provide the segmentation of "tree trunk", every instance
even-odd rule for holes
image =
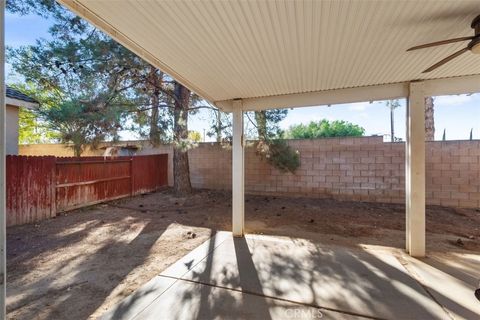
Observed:
[[[255,119],[257,127],[257,131],[259,140],[266,140],[267,134],[266,112],[267,111],[256,111],[255,114]]]
[[[434,104],[433,97],[426,97],[425,100],[425,137],[426,141],[433,141],[435,138],[435,134],[434,113]]]
[[[174,190],[177,195],[184,195],[192,193],[189,171],[188,149],[185,144],[188,140],[188,111],[189,107],[190,91],[179,83],[175,82],[174,93],[175,98],[174,111],[174,147],[173,162],[174,184]]]
[[[222,141],[222,122],[221,111],[217,109],[216,129],[216,142],[219,143]]]
[[[390,107],[390,111],[391,110],[390,114],[391,120],[390,118],[391,124],[390,124],[391,126],[391,142],[395,142],[395,138],[394,125],[394,108],[392,107]]]
[[[159,95],[156,91],[152,94],[151,99],[151,104],[152,106],[150,120],[150,125],[149,138],[152,144],[156,146],[160,144],[160,139],[159,118]]]
[[[160,144],[161,140],[161,134],[159,124],[159,116],[160,94],[160,87],[162,84],[163,73],[157,74],[157,70],[151,65],[149,75],[149,85],[152,90],[152,95],[150,99],[151,103],[151,107],[150,124],[149,122],[150,129],[149,134],[149,138],[152,144],[156,146]]]
[[[73,146],[74,156],[77,157],[81,157],[82,152],[83,154],[83,149],[81,143],[80,145],[78,144],[74,144]]]

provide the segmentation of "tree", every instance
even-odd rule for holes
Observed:
[[[73,116],[71,106],[76,105],[84,113],[75,115],[84,118],[89,125],[89,130],[74,130],[63,136],[73,141],[79,134],[84,136],[77,141],[92,143],[108,136],[115,140],[117,131],[125,128],[124,123],[134,122],[128,129],[133,129],[148,137],[152,144],[169,141],[174,143],[174,188],[177,193],[182,194],[191,192],[188,162],[188,155],[186,145],[188,141],[188,115],[205,106],[196,95],[104,34],[90,25],[85,21],[69,12],[52,0],[9,0],[6,8],[12,12],[23,14],[34,13],[46,18],[51,18],[53,22],[50,32],[53,41],[39,40],[35,46],[21,48],[16,50],[10,50],[9,58],[13,59],[14,70],[35,82],[39,87],[59,90],[63,95],[62,103],[55,110],[44,115],[54,117],[54,123],[67,118],[59,116],[61,112]],[[107,128],[105,120],[116,121],[113,126]],[[90,115],[91,112],[97,113],[98,117]],[[60,126],[56,128],[68,128],[64,125]],[[76,150],[80,152],[81,148],[77,146]]]
[[[59,140],[58,134],[49,130],[47,123],[39,118],[38,109],[33,109],[19,108],[19,144],[32,144],[50,142]],[[52,96],[49,92],[41,92],[31,83],[26,83],[22,84],[10,84],[10,86],[33,98],[39,102],[42,107],[47,108],[55,103]]]
[[[289,138],[300,139],[312,139],[316,138],[339,137],[359,136],[363,136],[365,132],[365,129],[359,126],[346,121],[341,120],[329,121],[325,119],[316,122],[312,121],[306,125],[302,124],[292,125],[287,131],[285,135]]]
[[[127,103],[124,93],[124,88],[120,88],[123,81],[121,72],[114,71],[99,73],[93,65],[79,63],[71,53],[72,43],[66,43],[60,44],[56,41],[38,41],[35,46],[23,47],[8,52],[8,56],[14,70],[21,74],[41,92],[49,92],[49,100],[55,104],[43,103],[37,112],[41,119],[46,123],[47,127],[58,133],[61,141],[73,143],[75,156],[80,156],[86,144],[92,144],[108,137],[115,139],[119,130],[126,111],[123,107]],[[89,74],[92,68],[95,72]],[[55,58],[51,63],[51,57]]]
[[[18,117],[19,131],[19,135],[18,139],[20,144],[33,144],[42,142],[42,135],[37,131],[38,125],[37,118],[35,114],[31,111],[24,108],[20,108]]]
[[[400,107],[400,103],[399,100],[390,100],[386,102],[386,106],[390,109],[390,124],[391,138],[391,142],[395,142],[397,140],[395,140],[394,121],[394,110],[399,107]]]
[[[65,80],[83,80],[90,75],[96,77],[95,81],[103,88],[116,86],[114,94],[122,93],[130,103],[130,110],[129,119],[135,123],[128,129],[134,129],[143,136],[149,138],[153,145],[160,144],[167,128],[173,121],[168,121],[160,109],[166,107],[167,96],[162,92],[167,76],[83,20],[62,7],[53,0],[8,0],[7,9],[12,12],[22,14],[35,14],[51,20],[53,24],[50,30],[53,41],[38,40],[37,45],[10,52],[10,58],[23,59],[23,68],[18,62],[15,71],[25,76],[42,81],[41,85],[48,86],[61,86],[64,94],[82,92],[82,86],[74,85],[66,85]],[[57,75],[62,78],[57,82]],[[172,87],[169,95],[173,95]]]
[[[425,97],[425,137],[426,141],[431,141],[435,140],[435,133],[434,110],[434,101],[433,97]],[[398,100],[391,100],[387,102],[387,107],[389,107],[391,112],[391,142],[395,142],[394,133],[394,109],[399,108],[400,104]]]
[[[232,123],[231,114],[225,113],[220,110],[215,108],[210,108],[211,116],[211,124],[210,128],[207,132],[207,136],[211,137],[215,137],[216,142],[220,143],[224,143],[224,142],[228,143],[232,141]]]
[[[200,132],[191,130],[191,131],[188,132],[188,139],[192,142],[197,143],[201,141],[202,139]]]
[[[247,112],[247,117],[256,129],[256,133],[258,138],[258,142],[256,145],[256,154],[267,161],[272,165],[281,171],[294,173],[296,169],[300,166],[300,161],[298,153],[289,146],[283,138],[283,133],[280,129],[278,124],[286,117],[288,110],[286,109],[274,109],[254,112],[254,122]]]
[[[50,108],[43,108],[38,111],[48,124],[48,128],[58,133],[62,143],[72,143],[72,148],[76,157],[80,157],[87,145],[95,147],[109,136],[114,138],[114,140],[118,140],[116,136],[120,120],[119,116],[121,113],[112,108],[108,108],[95,112],[89,111],[89,105],[75,100],[66,100]]]
[[[94,144],[108,137],[115,140],[127,114],[127,108],[130,104],[129,91],[135,84],[129,79],[127,69],[112,63],[112,56],[125,55],[118,47],[112,46],[110,41],[103,35],[93,30],[82,28],[77,30],[89,30],[88,34],[70,32],[66,33],[67,28],[61,29],[55,25],[51,29],[52,40],[38,39],[35,45],[22,47],[15,49],[9,48],[7,57],[12,66],[14,71],[20,74],[40,92],[48,94],[43,98],[36,98],[41,102],[41,106],[37,113],[50,129],[58,133],[61,141],[72,143],[75,155],[80,156],[86,144]],[[64,18],[69,16],[66,12]]]
[[[272,109],[274,110],[254,111],[255,124],[257,130],[258,140],[265,140],[269,138],[281,136],[281,132],[278,123],[286,117],[288,113],[288,109]]]
[[[190,144],[188,137],[188,115],[190,99],[190,91],[179,83],[175,83],[175,98],[174,121],[174,152],[173,156],[174,174],[174,188],[178,194],[182,195],[191,193],[192,191],[189,174],[184,174],[185,172],[189,172],[189,166],[188,151]]]
[[[255,145],[257,155],[268,162],[279,170],[293,173],[300,165],[299,154],[289,146],[283,137],[283,133],[277,124],[286,117],[288,110],[285,109],[271,110],[252,112],[246,112],[245,117],[249,124],[253,125],[253,130],[246,130],[245,136],[258,140]],[[207,134],[211,137],[215,136],[217,141],[225,146],[230,147],[232,140],[232,121],[231,116],[217,109],[212,109],[213,114],[211,128]]]
[[[427,141],[431,141],[435,140],[435,133],[434,112],[434,101],[433,97],[426,97],[425,100],[425,138]]]

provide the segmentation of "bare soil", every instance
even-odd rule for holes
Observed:
[[[96,318],[181,257],[220,230],[231,230],[231,199],[228,193],[201,190],[186,198],[176,198],[169,189],[161,192],[125,199],[74,211],[37,224],[12,227],[7,230],[7,273],[7,310],[9,319],[79,319]],[[299,237],[327,243],[349,246],[378,245],[403,248],[405,236],[405,209],[403,205],[350,202],[341,202],[329,199],[318,199],[263,196],[246,196],[246,228],[248,233],[255,233]],[[427,209],[427,247],[431,251],[480,254],[480,209],[455,209],[434,206]]]

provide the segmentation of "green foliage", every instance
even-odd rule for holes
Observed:
[[[206,133],[207,137],[215,137],[216,142],[229,144],[232,140],[232,117],[230,113],[226,113],[218,109],[210,109],[210,118],[211,122],[210,127]]]
[[[175,148],[182,151],[182,152],[186,152],[191,149],[196,148],[198,145],[198,143],[188,138],[189,139],[181,139],[181,138],[172,142]]]
[[[72,14],[63,9],[55,0],[6,0],[6,8],[9,12],[23,15],[32,14],[36,14],[44,18],[47,18],[52,16],[65,22],[76,19],[76,17]],[[80,20],[79,18],[76,20]]]
[[[286,109],[275,109],[273,110],[253,112],[254,121],[252,120],[251,113],[247,113],[246,115],[249,121],[253,124],[256,129],[256,135],[259,141],[256,146],[256,154],[267,161],[273,166],[281,171],[294,173],[296,169],[300,166],[300,159],[297,151],[293,150],[282,138],[282,132],[279,127],[279,122],[285,118],[288,112]]]
[[[116,133],[120,125],[121,117],[121,113],[113,108],[108,108],[92,111],[92,106],[79,100],[67,100],[48,108],[42,108],[38,111],[42,118],[46,120],[49,129],[58,133],[61,143],[72,143],[75,156],[80,156],[86,145],[96,146],[99,142],[104,141],[106,137],[111,137],[116,140]]]
[[[29,110],[20,107],[19,114],[19,144],[31,144],[42,143],[44,140],[41,131],[44,127],[40,125],[38,121],[35,113]]]
[[[19,113],[19,144],[31,144],[40,143],[42,138],[40,133],[37,132],[36,129],[38,127],[35,114],[31,111],[27,110],[23,108],[20,108]]]
[[[24,92],[36,98],[41,104],[40,109],[35,112],[47,128],[56,134],[59,141],[73,143],[76,156],[80,155],[85,145],[109,138],[115,140],[130,114],[144,96],[135,94],[137,77],[132,80],[131,74],[148,65],[139,58],[108,37],[60,6],[55,1],[45,0],[31,0],[19,1],[10,0],[6,6],[10,11],[22,14],[37,14],[43,17],[52,19],[53,25],[50,29],[51,40],[38,39],[35,45],[19,47],[15,49],[9,48],[7,54],[8,61],[12,66],[13,71],[23,76],[32,92]],[[27,117],[25,122],[31,121]]]
[[[200,132],[192,130],[188,132],[188,136],[189,140],[190,140],[196,143],[200,142],[202,139]]]
[[[390,100],[386,101],[386,105],[389,109],[394,110],[399,107],[400,107],[400,101],[397,99],[393,100]]]
[[[262,158],[266,160],[273,166],[283,172],[289,172],[294,173],[296,169],[300,166],[300,160],[298,152],[294,150],[287,144],[285,140],[281,139],[275,139],[271,140],[260,140],[256,147],[256,153]]]
[[[49,130],[47,124],[39,118],[39,109],[28,110],[30,109],[20,108],[19,111],[19,144],[30,144],[50,142],[59,140],[58,134]],[[56,94],[52,93],[53,92],[40,91],[31,83],[27,83],[23,84],[11,84],[10,86],[37,100],[43,108],[48,108],[56,103]]]
[[[131,130],[143,138],[147,138],[154,144],[170,142],[176,139],[173,128],[174,90],[174,81],[170,77],[131,52],[84,20],[71,13],[53,0],[8,0],[7,11],[19,14],[35,14],[48,19],[53,24],[49,30],[52,40],[39,39],[35,45],[8,49],[8,62],[13,65],[13,70],[43,90],[57,90],[62,93],[64,100],[96,106],[103,111],[111,107],[121,113],[122,120],[117,130]],[[192,93],[189,113],[195,113],[202,102],[198,96]]]
[[[268,110],[251,112],[247,112],[246,116],[249,121],[253,126],[253,129],[249,128],[248,124],[246,127],[246,135],[253,139],[265,140],[272,139],[280,139],[282,135],[282,131],[279,126],[279,123],[286,117],[288,113],[288,109],[274,109]]]
[[[316,122],[312,121],[306,125],[302,124],[294,125],[289,128],[285,134],[285,137],[289,138],[300,139],[310,139],[317,138],[338,137],[363,136],[365,132],[365,129],[359,126],[346,121],[334,120],[336,121],[329,121],[325,119]]]
[[[255,116],[257,124],[259,139],[262,139],[262,137],[266,137],[272,139],[277,139],[281,137],[282,131],[280,130],[279,123],[286,117],[288,113],[288,109],[274,109],[270,110],[262,111],[255,112]]]

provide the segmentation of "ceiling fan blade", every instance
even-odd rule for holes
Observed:
[[[452,43],[457,42],[465,41],[474,39],[477,36],[470,36],[468,37],[463,37],[445,40],[429,43],[417,46],[407,49],[407,51],[417,50],[420,49],[436,46]]]
[[[454,53],[438,62],[430,67],[421,73],[426,73],[430,72],[448,62],[459,56],[464,53],[470,50],[468,49],[470,48],[466,47]]]

